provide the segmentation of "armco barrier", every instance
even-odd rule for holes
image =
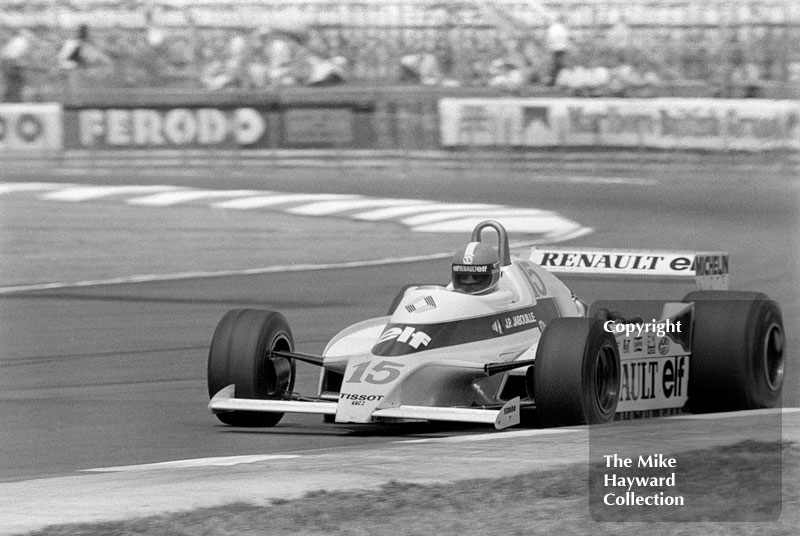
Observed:
[[[88,155],[113,152],[160,151],[215,154],[224,151],[243,156],[299,150],[335,155],[336,151],[417,153],[431,150],[456,157],[465,150],[520,155],[543,150],[569,151],[591,148],[724,151],[800,150],[800,100],[744,100],[668,98],[646,99],[502,98],[469,90],[435,91],[391,89],[350,92],[342,90],[300,88],[290,93],[257,94],[235,93],[184,95],[157,93],[82,95],[80,103],[0,105],[0,154],[81,154]]]
[[[374,113],[374,104],[348,105],[338,106],[319,104],[296,103],[289,105],[282,105],[278,114],[279,122],[278,131],[280,135],[277,144],[279,148],[377,148],[373,121]]]

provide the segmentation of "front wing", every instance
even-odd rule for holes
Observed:
[[[375,421],[386,419],[444,421],[494,425],[495,429],[503,429],[520,423],[520,398],[516,397],[497,409],[450,407],[414,406],[408,405],[374,410],[371,415]],[[212,412],[239,411],[247,411],[285,413],[306,413],[326,415],[336,415],[338,403],[330,401],[262,400],[256,399],[235,399],[235,385],[229,385],[218,392],[210,401],[208,407]]]

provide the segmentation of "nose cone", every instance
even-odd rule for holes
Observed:
[[[337,422],[366,423],[372,420],[371,415],[400,383],[411,367],[408,363],[395,360],[377,359],[370,356],[359,358],[351,358],[348,362],[340,392],[335,420]]]

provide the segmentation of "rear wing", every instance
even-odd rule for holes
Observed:
[[[552,273],[559,274],[594,276],[614,276],[622,278],[651,278],[669,280],[693,280],[700,290],[727,290],[729,286],[729,257],[727,252],[699,252],[590,248],[533,247],[531,251],[530,260]]]

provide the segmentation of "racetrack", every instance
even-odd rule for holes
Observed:
[[[466,436],[487,430],[456,426],[377,427],[324,425],[318,416],[289,415],[273,430],[245,430],[221,426],[206,410],[205,359],[216,321],[231,307],[254,307],[279,309],[289,318],[299,351],[318,352],[339,329],[366,317],[382,314],[403,283],[446,281],[449,253],[468,238],[468,230],[461,233],[414,232],[394,219],[371,221],[354,219],[351,212],[312,216],[265,207],[253,211],[213,208],[208,198],[166,206],[130,204],[131,193],[78,201],[43,198],[53,187],[1,194],[0,291],[0,426],[3,431],[0,481],[8,483],[48,477],[65,477],[89,469],[221,456],[269,455],[345,447],[371,448],[400,438]],[[109,175],[103,168],[54,174],[29,171],[0,178],[18,184],[61,182],[74,184],[167,185],[206,189],[239,189],[428,200],[456,204],[484,203],[548,211],[592,231],[564,243],[575,245],[670,249],[723,249],[731,252],[732,288],[761,290],[782,303],[789,348],[783,406],[800,406],[798,254],[798,184],[796,170],[696,164],[672,167],[516,170],[420,169],[267,169],[222,176],[218,169],[199,170],[191,177],[165,177],[163,172],[126,170]],[[574,290],[588,300],[613,297],[644,300],[657,291],[666,299],[681,299],[686,289],[650,285],[630,287],[575,281]],[[316,390],[317,370],[300,364],[297,390],[311,394]],[[422,255],[423,261],[358,266],[358,262],[403,258]],[[129,276],[153,276],[136,283]],[[512,235],[512,240],[523,241],[532,237]]]

